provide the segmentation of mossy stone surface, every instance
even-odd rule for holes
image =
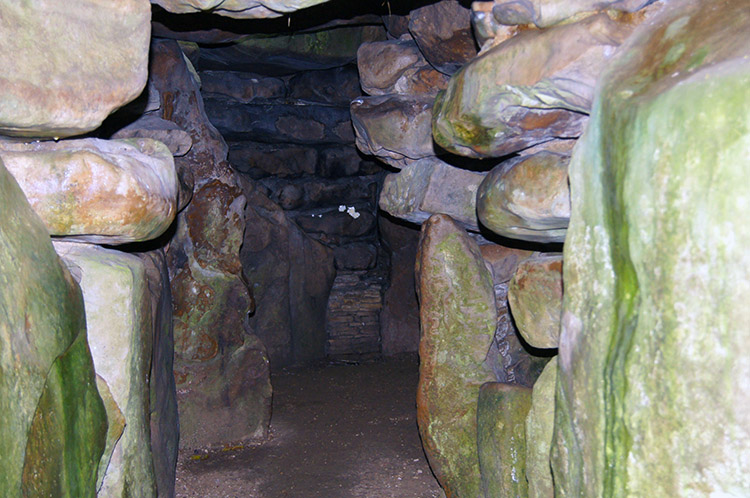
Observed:
[[[478,452],[483,494],[485,498],[526,498],[528,494],[528,486],[526,478],[526,446],[525,423],[531,404],[532,389],[518,385],[493,382],[482,385],[479,394],[477,412]]]
[[[80,290],[55,253],[44,225],[33,211],[15,180],[0,162],[0,197],[4,204],[0,217],[0,410],[4,414],[0,432],[0,496],[40,495],[92,497],[95,493],[97,465],[104,449],[107,425],[104,407],[96,388],[93,365],[87,343],[83,301]]]
[[[526,476],[528,483],[528,498],[554,498],[554,489],[550,465],[550,452],[554,427],[555,393],[557,374],[557,357],[553,357],[546,366],[534,385],[532,393],[531,406],[526,421]]]
[[[750,6],[745,2],[675,2],[632,36],[602,77],[590,125],[571,162],[572,217],[565,246],[565,298],[562,321],[552,462],[557,496],[744,496],[750,494],[750,478],[746,463],[750,457],[750,307],[750,229],[743,216],[750,204],[750,112],[750,44]]]
[[[476,497],[481,495],[477,442],[476,408],[480,385],[495,379],[485,361],[495,330],[497,315],[492,280],[477,245],[458,224],[446,215],[434,215],[423,224],[416,266],[421,328],[420,352],[420,376],[417,395],[417,410],[418,424],[424,448],[433,472],[449,497]]]

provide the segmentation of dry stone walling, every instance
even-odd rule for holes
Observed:
[[[416,72],[397,69],[402,60],[415,60],[411,37],[433,68],[446,71],[421,44],[418,29],[387,42],[394,76],[351,105],[359,147],[402,171],[387,176],[379,205],[388,213],[423,225],[417,269],[422,334],[418,418],[424,446],[434,472],[448,496],[708,496],[749,494],[750,483],[741,463],[748,455],[747,333],[750,319],[741,301],[747,299],[748,231],[738,215],[747,205],[750,138],[749,48],[750,6],[745,2],[652,1],[578,2],[497,0],[472,4],[473,31],[482,50],[454,73],[431,107],[422,103],[435,95],[422,90]],[[519,378],[508,374],[521,363],[504,363],[497,332],[509,328],[508,304],[518,330],[512,330],[527,362],[553,360]],[[444,150],[470,157],[494,159],[494,170],[460,171]],[[485,265],[492,269],[499,316],[493,343],[487,329],[492,317]],[[432,145],[426,130],[408,144],[401,141],[400,125],[414,137],[423,127],[422,113],[431,114]],[[378,81],[375,63],[359,60],[362,81]],[[539,252],[506,252],[516,239]],[[390,26],[413,26],[414,20],[389,19]],[[548,249],[564,241],[564,257]],[[385,51],[364,45],[360,53]]]

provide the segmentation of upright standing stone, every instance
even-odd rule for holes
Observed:
[[[491,277],[476,244],[450,216],[437,214],[423,224],[416,267],[421,326],[420,357],[420,377],[417,396],[418,423],[423,445],[432,470],[450,498],[477,497],[481,494],[477,447],[476,406],[480,385],[495,379],[485,360],[494,333],[496,321],[496,309]]]
[[[176,232],[169,245],[167,256],[174,301],[175,377],[177,384],[181,447],[195,448],[266,437],[269,422],[271,389],[267,357],[262,343],[249,329],[246,316],[253,306],[248,287],[243,278],[240,251],[245,227],[244,210],[245,200],[234,172],[226,161],[227,147],[220,134],[207,120],[198,88],[189,71],[177,42],[162,40],[153,42],[151,76],[161,96],[162,118],[173,121],[191,135],[193,145],[187,155],[175,159],[176,163],[193,173],[195,188],[191,203],[178,215]]]
[[[151,359],[153,335],[150,298],[145,266],[137,256],[92,245],[56,242],[54,247],[82,287],[90,345],[96,371],[106,384],[114,402],[124,417],[125,425],[122,435],[112,449],[112,454],[106,469],[99,469],[103,477],[98,494],[102,496],[120,497],[133,496],[153,496],[156,492],[156,486],[150,440],[148,375]]]
[[[531,406],[526,421],[526,476],[528,483],[529,498],[554,498],[554,488],[550,466],[550,452],[553,436],[554,427],[555,393],[557,374],[557,357],[554,357],[546,366],[534,385],[532,393]]]
[[[531,404],[532,389],[522,386],[492,382],[482,385],[479,394],[477,412],[478,442],[478,454],[481,473],[482,489],[485,498],[505,497],[512,498],[526,498],[528,494],[528,485],[526,479],[526,446],[525,423]]]
[[[151,10],[148,0],[125,0],[114,2],[37,0],[33,2],[6,1],[0,2],[0,67],[4,68],[0,81],[0,133],[21,136],[44,137],[62,137],[84,133],[96,129],[111,112],[137,97],[146,84]]]
[[[107,426],[105,408],[97,391],[93,364],[87,342],[83,301],[80,290],[55,253],[45,227],[33,211],[16,182],[0,161],[0,195],[3,205],[0,215],[0,410],[3,419],[0,429],[0,496],[70,496],[93,497],[95,493],[97,466],[104,449]]]
[[[750,382],[750,227],[742,215],[750,204],[750,112],[750,44],[750,3],[691,1],[674,2],[657,18],[637,30],[602,76],[590,126],[571,159],[572,218],[565,246],[565,298],[561,333],[552,460],[556,494],[565,496],[742,496],[750,494]]]

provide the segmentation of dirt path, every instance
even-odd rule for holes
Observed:
[[[415,395],[418,376],[416,356],[354,366],[326,366],[283,371],[273,376],[274,402],[270,441],[260,446],[212,453],[204,456],[180,455],[177,476],[177,497],[329,498],[435,498],[444,496],[429,469],[422,451],[416,426]]]

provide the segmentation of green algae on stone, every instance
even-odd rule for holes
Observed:
[[[107,426],[103,407],[94,384],[94,371],[86,341],[83,301],[80,290],[53,250],[47,231],[26,200],[17,183],[0,162],[0,198],[4,201],[0,216],[0,411],[3,415],[0,434],[0,496],[20,496],[29,482],[24,483],[24,473],[37,471],[35,478],[59,484],[54,495],[95,496],[96,465],[102,453]],[[60,451],[45,453],[48,438],[58,438]],[[48,408],[55,412],[45,413]]]
[[[590,124],[571,161],[572,216],[565,247],[565,299],[562,319],[552,463],[556,494],[563,496],[742,496],[750,494],[750,477],[745,463],[750,457],[750,386],[745,380],[750,374],[750,274],[750,231],[742,216],[750,202],[748,178],[750,150],[750,45],[746,42],[750,24],[750,6],[745,2],[702,2],[693,0],[670,4],[660,16],[634,33],[603,75]]]
[[[526,477],[526,446],[525,423],[531,405],[532,389],[520,385],[491,382],[482,385],[479,394],[477,410],[477,431],[479,463],[481,471],[482,490],[485,498],[505,497],[512,498],[525,498],[529,495]]]
[[[83,292],[89,341],[96,372],[105,381],[113,399],[125,419],[125,426],[122,435],[114,446],[98,492],[105,496],[126,496],[128,492],[138,496],[152,496],[156,492],[154,470],[150,441],[148,372],[151,360],[153,335],[150,296],[144,262],[135,255],[91,245],[55,242],[55,248],[62,259],[75,275]]]
[[[476,208],[478,220],[486,227],[495,233],[508,238],[539,242],[563,242],[570,214],[570,197],[568,183],[568,156],[544,151],[532,155],[513,158],[498,165],[487,175],[477,191]]]
[[[439,214],[433,216],[423,224],[416,267],[421,326],[420,355],[420,376],[417,395],[417,410],[418,424],[424,448],[432,469],[448,497],[476,497],[481,495],[477,445],[476,404],[481,384],[495,379],[491,370],[484,362],[493,337],[497,318],[492,280],[477,245],[456,222],[446,215]]]
[[[526,421],[526,476],[528,483],[528,498],[554,498],[554,488],[550,466],[550,452],[554,429],[555,391],[557,375],[557,357],[553,357],[546,366],[534,385],[531,400],[531,406]]]
[[[548,253],[523,261],[518,267],[509,285],[508,297],[512,314],[519,331],[528,344],[535,348],[548,349],[558,347],[559,339],[560,321],[563,297],[562,255],[554,253]]]

